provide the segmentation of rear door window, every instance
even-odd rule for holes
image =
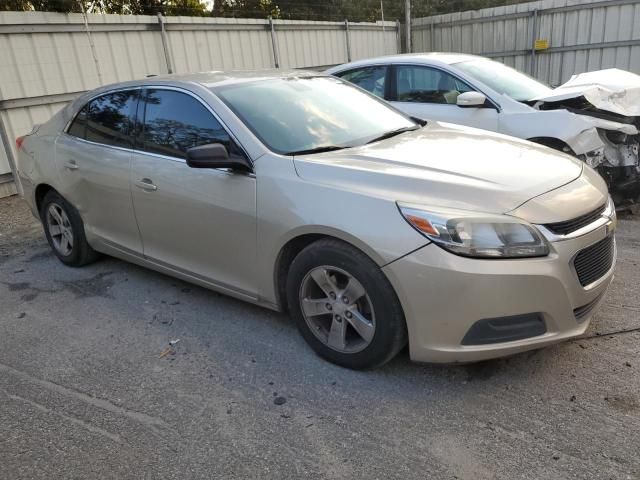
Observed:
[[[372,66],[335,74],[339,77],[364,89],[381,98],[385,98],[385,88],[387,67],[383,66]]]
[[[178,91],[157,89],[150,89],[146,91],[145,111],[143,119],[142,146],[145,151],[184,159],[189,148],[212,143],[221,143],[226,147],[230,154],[239,154],[238,148],[220,123],[201,102],[189,95]]]
[[[130,90],[111,93],[98,97],[90,102],[80,113],[76,120],[81,120],[82,116],[86,117],[85,140],[107,145],[128,148],[132,147],[133,131],[133,122],[137,101],[137,90]],[[75,125],[71,125],[70,134]]]

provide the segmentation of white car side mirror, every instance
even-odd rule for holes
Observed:
[[[481,107],[485,105],[487,99],[485,95],[481,93],[473,91],[474,92],[465,92],[458,95],[456,102],[459,107]]]

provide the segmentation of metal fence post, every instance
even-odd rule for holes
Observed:
[[[168,73],[171,74],[173,73],[173,70],[171,62],[167,34],[165,29],[164,20],[162,13],[158,12],[157,16],[160,27],[162,42],[163,49],[165,57],[166,65]]]
[[[280,68],[279,62],[279,58],[277,46],[276,36],[275,29],[272,17],[270,15],[269,17],[269,21],[271,40],[272,44],[273,56],[275,68]]]
[[[349,22],[347,19],[344,21],[345,27],[346,48],[347,54],[347,62],[351,62],[352,57],[351,54],[351,44],[350,37]]]
[[[412,49],[411,26],[411,0],[405,0],[405,21],[406,51],[408,53],[412,53]]]
[[[15,185],[17,190],[21,193],[21,186],[18,177],[16,167],[16,163],[11,146],[12,142],[10,143],[7,130],[2,116],[2,111],[0,111],[0,137],[2,141],[0,145],[4,144],[5,153],[12,173]]]
[[[431,50],[432,52],[436,51],[435,48],[435,29],[433,21],[430,25],[430,36]]]
[[[538,10],[534,9],[532,13],[532,23],[531,42],[530,75],[534,78],[537,72],[536,59],[536,51],[535,44],[537,36],[537,26]]]
[[[400,20],[396,19],[396,53],[402,53],[402,46],[401,29],[401,25]]]

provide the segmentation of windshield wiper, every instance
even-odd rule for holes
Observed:
[[[410,127],[405,127],[390,131],[383,134],[368,141],[367,144],[373,143],[374,142],[379,141],[393,137],[403,133],[416,130],[422,127],[418,126],[414,126]]]
[[[291,156],[320,153],[333,151],[348,148],[347,146],[328,145],[326,146],[321,146],[313,148],[295,151],[287,152],[283,154]]]

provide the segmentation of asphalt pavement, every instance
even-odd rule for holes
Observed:
[[[13,479],[194,479],[199,478],[254,479],[640,479],[640,217],[628,217],[619,222],[616,277],[605,302],[583,338],[514,357],[465,366],[422,365],[410,362],[406,351],[380,370],[361,372],[345,370],[314,356],[287,317],[109,257],[79,270],[65,267],[50,252],[39,225],[17,197],[0,200],[0,478]]]

